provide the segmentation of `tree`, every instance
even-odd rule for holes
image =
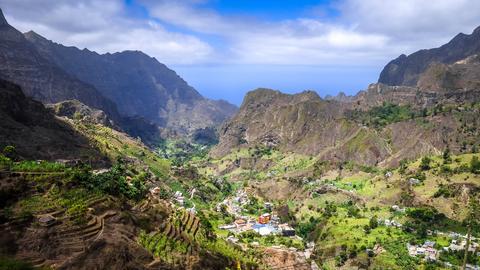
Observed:
[[[451,156],[450,153],[450,149],[447,147],[443,153],[443,158],[444,164],[448,164],[452,162]]]
[[[420,165],[420,169],[426,171],[424,170],[429,170],[431,167],[431,161],[432,161],[430,157],[426,156],[422,158]]]
[[[376,229],[374,228],[378,227],[378,221],[376,216],[374,216],[370,219],[369,224],[369,225],[371,229]]]
[[[476,174],[480,173],[480,161],[478,157],[479,156],[473,156],[470,162],[470,168],[471,172]]]
[[[480,209],[479,198],[475,197],[471,195],[469,198],[469,212],[467,217],[465,221],[467,225],[467,239],[465,248],[463,261],[463,265],[462,269],[465,270],[466,268],[467,261],[468,257],[468,251],[470,246],[472,229],[477,227],[480,226]]]
[[[8,146],[5,146],[2,152],[3,152],[3,155],[11,159],[15,159],[16,157],[16,151],[15,147],[11,145],[6,145]]]

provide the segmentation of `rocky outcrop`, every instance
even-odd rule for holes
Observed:
[[[449,65],[441,63],[432,63],[425,72],[420,75],[417,87],[425,91],[443,92],[447,91],[452,92],[462,92],[462,90],[476,90],[480,89],[480,55],[473,55]]]
[[[55,114],[62,117],[66,117],[71,119],[80,120],[90,123],[99,124],[109,127],[113,127],[114,125],[113,121],[101,110],[93,109],[80,102],[76,100],[69,100],[53,104],[47,105]]]
[[[26,39],[38,50],[43,57],[49,59],[71,75],[94,86],[105,96],[115,102],[121,114],[130,117],[141,117],[158,125],[179,134],[191,134],[195,129],[217,126],[230,117],[236,111],[236,107],[225,101],[217,101],[204,98],[199,93],[172,70],[155,59],[139,51],[126,51],[118,53],[99,54],[86,49],[82,50],[75,47],[67,47],[48,40],[34,32],[25,33]]]
[[[126,133],[134,138],[140,138],[144,144],[154,147],[162,140],[162,130],[156,125],[140,117],[122,117],[118,124],[111,120],[107,114],[100,110],[91,108],[76,100],[68,100],[59,103],[46,105],[54,114],[60,117],[64,117],[75,120],[81,121],[88,124],[99,124],[116,130],[123,133]]]
[[[475,54],[480,54],[480,26],[474,30],[472,34],[468,35],[461,33],[456,36],[448,43],[438,48],[418,51],[408,56],[403,54],[386,65],[380,75],[378,82],[388,85],[399,85],[414,86],[416,85],[421,74],[433,63],[452,64]]]

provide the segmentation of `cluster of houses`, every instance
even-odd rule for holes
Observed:
[[[279,234],[285,236],[295,236],[295,230],[291,226],[286,223],[281,224],[277,215],[273,215],[269,213],[263,213],[256,218],[245,216],[238,216],[236,220],[233,223],[219,226],[219,229],[227,230],[235,234],[251,230],[255,231],[262,236],[266,236],[272,234]]]
[[[391,227],[402,228],[403,225],[397,221],[396,221],[392,219],[378,219],[378,223],[387,227]]]
[[[273,205],[267,201],[264,205],[266,212],[256,217],[251,217],[242,215],[242,208],[249,203],[248,195],[245,191],[241,190],[231,199],[227,199],[217,205],[217,211],[221,212],[223,207],[236,218],[233,223],[219,226],[219,229],[228,230],[231,232],[236,234],[241,232],[253,230],[263,236],[274,234],[280,234],[286,236],[295,236],[295,231],[292,227],[285,223],[281,224],[278,216],[272,213]]]
[[[458,239],[452,239],[450,245],[447,247],[442,248],[446,251],[461,251],[465,250],[467,241],[466,239],[462,239],[456,238]],[[470,252],[476,252],[476,256],[480,256],[480,244],[472,240],[470,243],[468,250]]]
[[[172,206],[176,204],[181,208],[183,208],[185,204],[185,198],[182,192],[176,190],[170,200],[170,202]],[[159,197],[162,190],[160,187],[156,186],[157,187],[151,187],[149,191],[152,197]],[[197,213],[195,203],[191,201],[193,205],[192,207],[185,209],[188,211],[194,214],[196,214]],[[191,191],[189,191],[190,196],[190,200],[192,200],[196,190],[194,187]]]
[[[438,258],[439,254],[439,250],[435,249],[435,242],[431,241],[424,241],[426,242],[422,245],[415,245],[407,244],[407,247],[409,255],[413,257],[418,256],[424,257],[425,260],[430,261],[436,261]]]
[[[176,191],[173,196],[173,199],[181,206],[183,206],[185,201],[185,199],[182,193],[183,192],[177,191]]]
[[[232,199],[226,199],[222,202],[218,204],[217,203],[216,209],[219,213],[224,205],[225,206],[227,211],[231,214],[235,216],[237,216],[241,215],[241,211],[245,205],[249,203],[248,195],[247,194],[244,190],[239,190],[236,194]]]
[[[431,261],[437,261],[441,252],[456,251],[464,251],[466,247],[466,236],[456,233],[452,232],[448,234],[452,239],[450,245],[439,250],[435,248],[435,242],[431,241],[427,241],[422,245],[415,245],[407,244],[408,254],[413,257],[418,256],[422,257],[426,260]],[[468,250],[470,252],[476,252],[476,256],[480,256],[480,244],[477,243],[475,237],[472,237]],[[466,269],[473,270],[480,270],[480,267],[476,265],[471,265],[467,264]],[[444,263],[448,268],[453,266],[449,263]],[[439,234],[446,235],[445,233],[435,232]]]

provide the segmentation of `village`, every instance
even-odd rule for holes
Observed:
[[[295,237],[295,231],[291,226],[286,223],[281,223],[279,217],[273,211],[273,205],[266,201],[262,207],[266,210],[262,213],[260,213],[256,216],[249,216],[243,214],[245,206],[250,203],[247,193],[243,190],[239,190],[233,198],[226,199],[217,205],[217,212],[227,211],[230,214],[235,217],[234,221],[230,224],[226,224],[219,226],[219,229],[226,230],[234,234],[240,233],[253,230],[262,236],[267,236],[273,234],[291,237]]]
[[[445,233],[437,231],[433,232],[429,231],[429,235],[433,234],[450,237],[450,245],[439,249],[436,241],[425,241],[422,245],[417,245],[407,244],[408,254],[413,257],[418,257],[422,258],[427,261],[443,263],[446,267],[450,268],[454,266],[448,262],[443,262],[440,258],[440,254],[443,252],[459,252],[463,253],[465,251],[467,244],[467,236],[456,233],[455,232]],[[480,256],[480,244],[478,243],[478,239],[472,236],[470,239],[470,243],[468,249],[468,251],[476,256]],[[480,265],[475,265],[467,264],[465,269],[474,270],[480,270]]]
[[[274,210],[274,205],[269,202],[264,202],[261,206],[256,215],[250,213],[246,214],[246,209],[251,202],[247,192],[244,190],[239,190],[232,196],[227,198],[216,205],[216,211],[220,213],[226,213],[234,218],[231,223],[218,225],[218,229],[228,231],[227,241],[236,245],[240,245],[240,240],[237,236],[250,231],[257,233],[259,237],[277,236],[295,239],[301,241],[304,239],[296,235],[294,228],[287,223],[282,223]],[[455,267],[451,263],[442,261],[439,255],[443,252],[463,252],[467,244],[467,236],[454,232],[444,232],[427,230],[429,236],[435,235],[447,237],[451,240],[449,246],[440,247],[435,241],[427,240],[420,244],[407,244],[406,248],[410,257],[419,257],[426,261],[442,263],[446,267]],[[196,213],[195,205],[192,201],[193,206],[185,208],[186,199],[182,192],[176,191],[170,197],[170,203],[177,207],[184,208],[192,214]],[[393,219],[378,219],[378,225],[388,227],[403,228],[403,224]],[[469,251],[477,256],[480,256],[480,248],[479,239],[472,236],[470,240]],[[308,243],[302,253],[302,257],[308,259],[312,253],[314,248],[314,243]],[[394,212],[404,213],[406,209],[394,204],[391,208]],[[150,189],[151,196],[159,196],[160,189],[157,187]],[[472,270],[480,270],[480,266],[476,265],[467,264],[465,269]],[[191,200],[197,191],[193,189],[188,192],[188,200]],[[255,246],[261,245],[257,241],[253,241],[250,245]],[[290,247],[289,250],[293,252],[299,252],[296,248]],[[287,248],[282,246],[272,246],[272,248]]]

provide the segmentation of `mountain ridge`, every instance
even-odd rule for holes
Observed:
[[[65,46],[47,39],[32,30],[23,35],[46,58],[50,59],[72,75],[95,86],[102,94],[115,102],[121,114],[128,117],[139,116],[180,134],[190,134],[196,129],[219,125],[226,119],[231,116],[237,108],[225,101],[219,100],[212,100],[205,98],[174,71],[170,69],[164,64],[140,51],[126,51],[101,54],[87,49],[81,50],[73,46]]]
[[[94,87],[79,80],[69,75],[56,65],[40,55],[30,43],[24,38],[23,34],[7,23],[0,9],[0,20],[4,21],[0,28],[0,59],[2,64],[0,66],[0,76],[4,79],[11,81],[20,85],[26,95],[32,97],[45,103],[54,103],[65,100],[72,99],[77,99],[91,107],[103,110],[115,121],[120,121],[120,117],[114,103],[101,95]]]
[[[469,35],[461,33],[458,34],[447,43],[437,48],[420,50],[407,56],[408,55],[403,54],[388,63],[381,72],[378,81],[379,83],[383,83],[389,85],[398,85],[415,86],[418,80],[419,75],[425,71],[432,62],[438,62],[446,64],[451,64],[455,62],[466,58],[471,55],[480,53],[480,25]]]

